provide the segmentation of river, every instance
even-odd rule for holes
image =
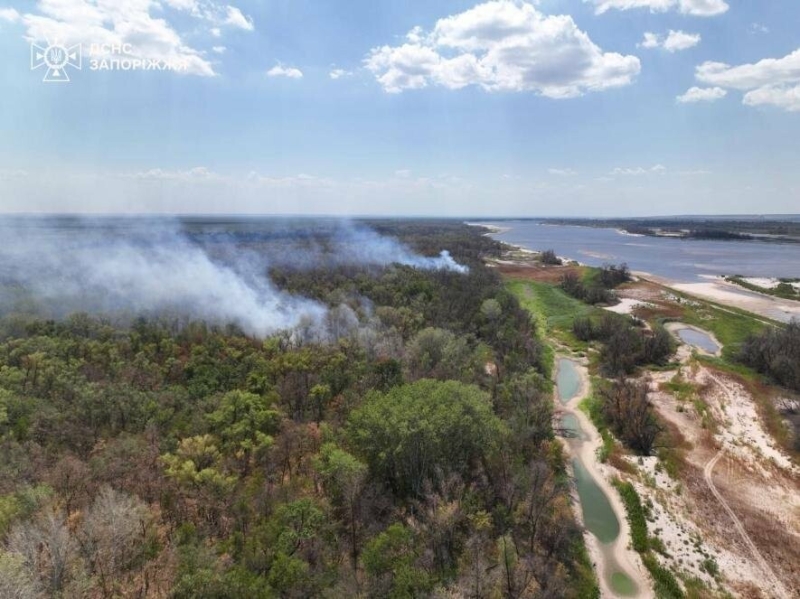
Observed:
[[[553,249],[557,254],[593,266],[599,266],[605,263],[627,263],[632,270],[646,272],[680,283],[696,283],[705,277],[721,275],[734,275],[789,278],[800,277],[800,244],[777,243],[756,241],[715,241],[635,236],[614,229],[543,224],[531,221],[483,221],[488,225],[499,228],[502,232],[491,234],[497,240],[535,250]]]

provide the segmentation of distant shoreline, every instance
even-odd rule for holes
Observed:
[[[716,275],[703,282],[684,283],[644,271],[632,271],[632,274],[642,279],[651,281],[672,290],[725,306],[740,309],[759,317],[767,318],[773,321],[787,323],[794,319],[800,319],[800,302],[781,298],[745,289],[726,280],[724,275]],[[505,228],[483,223],[465,223],[471,226],[478,226],[487,229],[490,236],[508,231],[511,227]],[[518,251],[528,253],[538,253],[542,251],[525,247],[521,245],[498,240],[512,251]],[[570,257],[558,256],[563,260],[585,266],[585,264]]]

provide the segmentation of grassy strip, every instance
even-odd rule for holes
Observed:
[[[605,421],[602,411],[602,403],[594,391],[595,382],[593,379],[592,384],[592,392],[579,403],[579,409],[585,412],[601,436],[603,445],[599,448],[597,458],[602,463],[606,463],[614,451],[615,447],[615,440]]]
[[[570,346],[576,347],[582,344],[572,336],[572,325],[575,319],[599,313],[599,309],[588,305],[568,295],[558,287],[551,284],[524,280],[509,280],[506,285],[508,290],[518,298],[522,306],[528,310],[536,319],[541,331],[550,334],[558,332],[559,341],[566,332],[571,340]]]
[[[726,277],[726,281],[733,283],[746,289],[754,292],[790,300],[800,301],[800,294],[795,287],[787,282],[782,282],[774,288],[766,288],[750,283],[741,277],[737,276]]]
[[[667,569],[660,565],[656,558],[649,552],[642,554],[642,559],[643,563],[650,573],[654,581],[654,591],[658,599],[683,599],[685,595],[679,583],[672,573]]]
[[[706,330],[710,330],[723,345],[723,356],[725,360],[732,363],[742,343],[750,336],[762,332],[767,325],[762,321],[746,314],[719,308],[705,302],[693,301],[692,305],[686,306],[681,321]]]
[[[649,549],[647,526],[644,509],[642,505],[638,494],[633,486],[630,482],[623,482],[618,479],[612,482],[619,492],[625,506],[627,514],[627,518],[630,525],[633,548],[640,553],[646,553]]]
[[[661,565],[651,551],[651,544],[648,539],[647,524],[644,511],[639,495],[631,483],[617,480],[613,483],[620,494],[626,509],[628,521],[630,525],[633,547],[641,556],[643,563],[650,573],[654,582],[654,591],[658,599],[683,599],[685,595],[680,585],[672,572]]]

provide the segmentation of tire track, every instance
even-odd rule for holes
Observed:
[[[717,488],[713,481],[713,470],[725,452],[724,446],[704,467],[704,478],[709,489],[730,518],[737,532],[759,565],[769,581],[777,597],[791,599],[791,595],[786,590],[778,577],[767,562],[749,535],[741,522]],[[721,387],[729,402],[734,402],[733,394],[724,382],[709,371],[707,371],[710,378]]]

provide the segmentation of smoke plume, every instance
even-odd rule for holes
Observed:
[[[241,242],[254,236],[200,228],[193,233],[175,221],[153,220],[116,221],[61,219],[11,219],[0,220],[0,311],[5,312],[29,301],[53,316],[60,317],[76,311],[104,314],[152,315],[177,314],[218,324],[234,323],[247,333],[258,337],[304,324],[323,322],[328,314],[327,307],[311,299],[295,296],[278,289],[267,276],[268,268],[275,264],[305,269],[327,264],[382,265],[398,263],[424,269],[443,269],[466,272],[446,251],[433,258],[418,255],[394,239],[382,237],[368,228],[343,223],[327,224],[324,236],[282,225],[257,235],[268,240],[277,235],[278,241],[254,249]]]

